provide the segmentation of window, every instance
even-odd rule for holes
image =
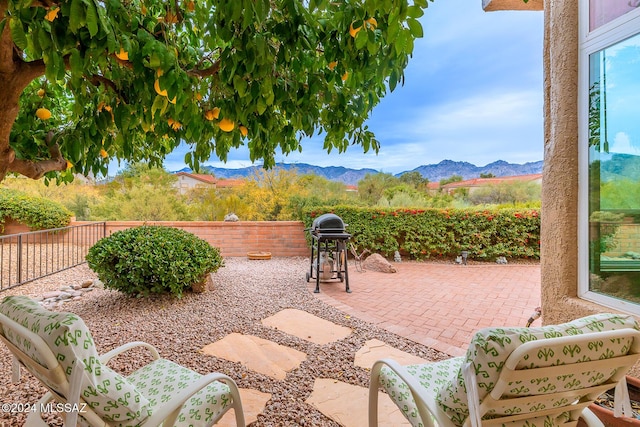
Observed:
[[[580,97],[580,237],[580,296],[611,307],[640,314],[640,6],[640,0],[582,0],[581,4]]]

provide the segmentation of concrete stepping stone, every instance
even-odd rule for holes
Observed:
[[[344,427],[364,427],[368,425],[368,388],[352,385],[332,379],[315,379],[313,393],[307,398],[306,403],[312,405],[326,416]],[[379,426],[386,426],[402,427],[411,425],[397,407],[385,393],[379,392],[378,410]]]
[[[354,365],[366,369],[371,369],[375,361],[386,358],[390,358],[395,360],[401,365],[411,365],[428,363],[429,361],[411,354],[397,349],[377,339],[373,339],[366,342],[364,346],[357,351],[354,360]]]
[[[267,402],[271,397],[271,394],[251,389],[244,389],[240,388],[239,390],[242,402],[245,419],[245,423],[248,425],[256,421],[257,421],[257,415],[262,413]],[[236,427],[235,416],[235,411],[231,409],[216,423],[216,427]]]
[[[250,369],[279,380],[285,379],[287,372],[297,368],[307,358],[305,353],[255,336],[232,333],[220,340],[207,345],[202,349],[203,353],[235,362],[241,363]]]
[[[262,325],[280,330],[286,333],[311,342],[322,345],[342,339],[350,335],[352,331],[348,327],[341,326],[301,310],[293,309],[285,309],[273,315],[262,320]]]

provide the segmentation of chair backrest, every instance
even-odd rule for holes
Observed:
[[[518,421],[526,420],[530,423],[540,416],[540,425],[558,425],[577,418],[581,411],[604,391],[613,388],[640,356],[640,334],[638,324],[632,316],[612,314],[598,314],[563,324],[537,328],[489,328],[478,331],[473,338],[460,371],[439,391],[437,400],[445,413],[458,425],[469,425],[474,416],[483,417],[482,425],[519,425]],[[492,422],[486,418],[496,418]]]
[[[479,415],[501,417],[482,425],[500,424],[526,420],[531,424],[533,415],[544,425],[544,420],[559,425],[576,421],[583,409],[604,392],[613,388],[622,380],[629,369],[637,362],[640,355],[640,331],[632,329],[621,329],[567,337],[560,339],[554,338],[528,342],[517,348],[508,358],[492,391],[487,395],[479,406]],[[604,350],[605,358],[593,358],[585,354],[584,349],[591,351]],[[566,363],[561,360],[567,357],[575,359]]]
[[[37,302],[25,296],[9,296],[0,303],[0,338],[23,366],[45,385],[59,402],[77,404],[86,403],[89,417],[95,413],[102,422],[118,424],[133,420],[143,421],[149,414],[148,409],[149,402],[123,377],[103,364],[100,360],[90,333],[83,321],[76,314],[63,312],[53,312],[45,309]]]

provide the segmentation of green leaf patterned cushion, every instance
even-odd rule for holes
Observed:
[[[425,427],[418,413],[417,407],[407,384],[392,370],[386,366],[381,368],[379,380],[380,385],[402,412],[405,417],[411,423],[413,427]],[[425,390],[433,390],[449,383],[459,370],[464,360],[463,356],[438,362],[405,366],[405,368],[410,375],[416,378]]]
[[[158,359],[131,374],[128,378],[135,386],[142,393],[149,399],[151,411],[160,406],[182,390],[188,387],[202,376],[196,372],[165,359]],[[174,427],[193,427],[208,426],[233,403],[229,387],[222,382],[216,381],[201,390],[186,401],[181,410]]]
[[[479,397],[481,401],[494,387],[506,360],[513,350],[523,343],[534,340],[574,335],[627,328],[639,329],[638,324],[632,316],[612,314],[599,314],[575,320],[568,323],[535,328],[488,328],[480,330],[474,335],[466,353],[463,364],[469,362],[473,364],[478,385]],[[627,354],[632,339],[604,342],[596,339],[582,347],[564,345],[560,342],[542,350],[522,367],[539,367],[560,365],[582,361],[597,360]],[[607,381],[616,370],[612,369],[608,371],[566,375],[556,378],[543,378],[532,384],[512,384],[513,388],[506,394],[513,396],[553,392],[576,389],[586,382],[596,385]],[[449,382],[441,387],[437,395],[437,400],[440,406],[456,425],[462,425],[468,414],[466,391],[461,367]],[[489,414],[488,417],[517,413],[524,413],[552,407],[556,402],[551,399],[538,399],[529,407],[502,407]]]
[[[40,336],[54,353],[69,379],[75,367],[74,360],[81,359],[85,366],[85,372],[82,378],[81,397],[96,413],[109,422],[117,422],[123,425],[135,425],[147,418],[149,402],[126,378],[118,374],[100,362],[92,337],[83,321],[73,313],[61,312],[53,312],[45,309],[37,302],[25,296],[11,296],[5,298],[0,305],[0,312]],[[13,331],[3,330],[7,339],[41,365],[43,358],[29,340],[22,338]],[[54,384],[47,384],[55,390],[59,389]]]

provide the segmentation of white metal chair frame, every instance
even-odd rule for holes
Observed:
[[[474,375],[465,375],[465,383],[468,391],[467,398],[471,414],[466,420],[463,426],[468,427],[477,425],[473,418],[473,408],[477,409],[478,420],[492,409],[508,404],[512,406],[521,403],[535,402],[541,395],[503,397],[510,383],[517,381],[530,381],[537,378],[558,376],[577,371],[583,372],[617,368],[616,373],[604,383],[575,390],[544,394],[544,398],[566,398],[569,404],[537,412],[502,416],[498,418],[481,420],[480,425],[484,427],[500,425],[512,421],[519,421],[547,415],[559,415],[565,412],[571,412],[571,419],[562,426],[577,426],[579,416],[591,427],[603,426],[599,419],[586,408],[601,394],[617,386],[624,393],[626,389],[625,374],[640,358],[640,331],[632,329],[621,329],[564,337],[543,339],[528,342],[521,345],[511,353],[506,361],[495,386],[482,402],[473,401],[474,391],[477,387]],[[632,345],[627,355],[600,360],[545,367],[525,369],[517,368],[526,355],[553,344],[557,344],[559,340],[569,345],[595,338],[602,340],[625,338],[634,337]],[[392,370],[407,384],[416,403],[420,417],[425,425],[429,427],[436,425],[444,427],[457,427],[441,409],[436,401],[437,390],[427,390],[402,366],[390,358],[376,361],[371,371],[369,398],[369,427],[378,426],[378,394],[380,371],[386,365]]]
[[[30,372],[34,372],[61,388],[56,390],[46,384],[41,382],[49,391],[33,407],[36,409],[27,416],[26,426],[49,427],[41,418],[41,408],[49,402],[68,403],[82,410],[82,417],[93,427],[109,427],[113,424],[106,422],[78,397],[76,402],[66,397],[71,395],[71,386],[64,372],[62,367],[49,347],[41,337],[4,315],[0,312],[0,338],[13,354],[17,361]],[[233,379],[223,374],[216,373],[205,375],[175,396],[170,402],[165,402],[154,410],[153,414],[144,420],[140,427],[156,427],[162,425],[173,425],[180,412],[181,408],[189,398],[214,381],[220,381],[229,387],[233,400],[232,405],[227,409],[234,409],[237,427],[245,427],[245,421],[239,391]],[[4,335],[2,328],[3,324],[29,340],[43,357],[45,366],[41,365],[10,342]],[[115,357],[133,348],[143,347],[149,350],[154,361],[160,358],[158,351],[151,345],[144,342],[139,341],[127,343],[100,356],[100,361],[105,364]],[[75,427],[77,414],[73,412],[68,414],[60,413],[65,419],[65,427]],[[14,381],[18,379],[20,366],[14,363]],[[217,422],[227,411],[223,411],[213,422]]]

